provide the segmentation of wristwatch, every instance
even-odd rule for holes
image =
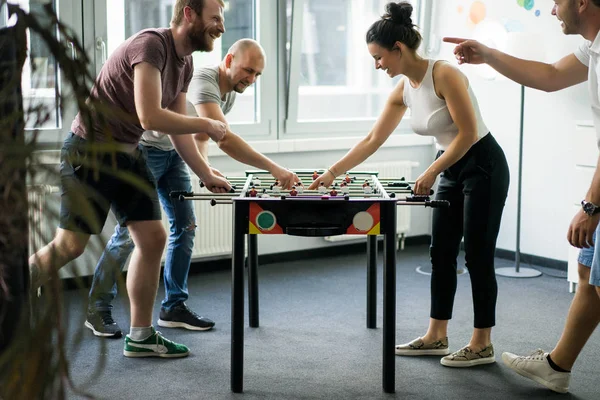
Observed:
[[[584,200],[581,201],[582,208],[585,213],[590,216],[600,213],[600,206],[598,206],[590,202],[589,202],[584,199]]]

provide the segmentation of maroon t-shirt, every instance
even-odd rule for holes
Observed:
[[[134,66],[142,62],[147,62],[156,67],[161,72],[162,94],[161,108],[168,108],[181,92],[186,92],[193,75],[193,63],[191,55],[181,58],[177,56],[172,32],[166,28],[143,30],[128,39],[118,47],[108,59],[102,68],[91,91],[91,96],[98,99],[106,106],[115,107],[125,118],[108,117],[108,127],[115,141],[133,145],[137,145],[144,131],[137,116],[134,97]],[[90,138],[79,112],[73,122],[71,128],[72,132],[84,138]],[[97,141],[106,141],[106,133],[102,130],[98,121],[94,121],[92,128]]]

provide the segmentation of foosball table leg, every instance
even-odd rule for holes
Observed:
[[[257,236],[256,234],[247,234],[248,242],[248,291],[249,313],[249,326],[255,328],[259,327],[259,298],[258,275],[257,269],[258,265]]]

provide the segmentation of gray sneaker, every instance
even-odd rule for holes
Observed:
[[[528,356],[519,356],[505,351],[502,355],[503,362],[510,368],[519,374],[545,386],[554,391],[560,393],[567,393],[569,387],[571,372],[563,372],[555,371],[550,365],[548,361],[548,354],[539,349]]]
[[[441,364],[450,367],[469,367],[478,365],[494,363],[495,361],[494,349],[492,344],[491,344],[479,352],[472,351],[469,347],[465,347],[441,359]]]
[[[434,355],[445,355],[449,354],[448,339],[446,336],[446,338],[433,342],[434,343],[425,344],[421,338],[418,338],[408,343],[395,346],[395,354],[403,356],[411,356]]]

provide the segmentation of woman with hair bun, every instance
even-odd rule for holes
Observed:
[[[450,208],[434,208],[430,254],[432,266],[431,285],[431,305],[429,326],[425,335],[405,344],[396,345],[396,354],[405,356],[442,355],[441,364],[451,367],[467,367],[496,362],[490,333],[495,323],[497,288],[494,265],[496,242],[509,185],[509,170],[504,153],[484,123],[475,96],[467,78],[455,67],[446,62],[426,59],[416,53],[422,38],[412,21],[413,5],[404,1],[397,3],[387,3],[385,14],[368,29],[366,36],[367,47],[375,62],[375,68],[385,72],[391,77],[404,75],[390,95],[382,112],[369,134],[314,182],[309,189],[314,189],[323,182],[325,186],[331,185],[336,176],[357,166],[374,153],[387,139],[399,124],[407,109],[411,109],[411,126],[417,134],[434,137],[438,148],[436,159],[416,180],[413,190],[416,195],[427,195],[439,175],[436,199],[450,201]],[[474,329],[470,340],[465,346],[450,354],[447,333],[448,322],[451,318],[457,283],[457,257],[464,237],[466,263],[471,281],[474,311]]]

